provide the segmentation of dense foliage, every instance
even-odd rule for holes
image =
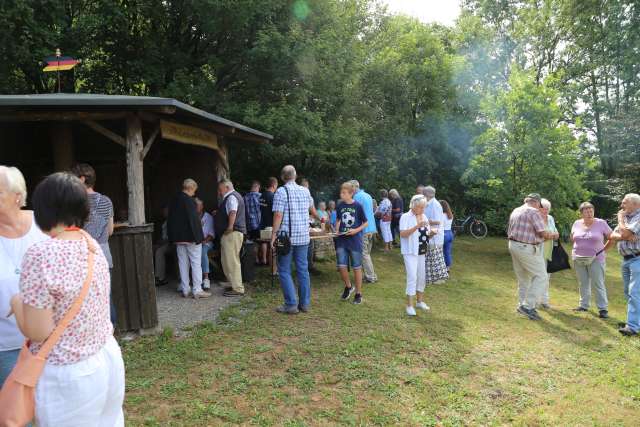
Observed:
[[[17,0],[0,2],[0,93],[43,93],[54,91],[55,81],[41,72],[41,60],[57,48],[84,61],[74,72],[64,75],[64,91],[170,96],[276,135],[275,144],[233,151],[232,168],[235,180],[244,186],[249,180],[275,174],[284,163],[292,163],[311,180],[315,189],[330,195],[341,180],[357,176],[368,189],[396,187],[408,196],[417,183],[433,183],[458,210],[475,210],[489,218],[493,228],[499,232],[509,209],[529,190],[538,190],[551,197],[556,213],[568,221],[578,202],[590,196],[611,212],[616,196],[639,185],[639,83],[640,7],[634,0],[464,0],[461,17],[453,28],[419,22],[407,17],[389,15],[377,0]]]

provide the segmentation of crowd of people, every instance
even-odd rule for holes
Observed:
[[[108,240],[114,229],[113,204],[108,197],[95,191],[96,173],[90,165],[79,164],[70,171],[52,174],[38,184],[31,200],[32,211],[25,209],[27,198],[26,183],[19,169],[0,165],[0,310],[11,315],[0,317],[0,385],[10,376],[23,350],[47,360],[35,391],[35,422],[40,426],[76,425],[77,420],[101,420],[102,425],[123,425],[124,367],[118,342],[113,338],[115,315],[111,293],[111,259]],[[436,199],[435,187],[418,185],[406,211],[398,190],[380,190],[377,201],[354,179],[340,185],[340,199],[315,202],[310,193],[308,181],[298,181],[296,169],[289,164],[281,170],[281,186],[276,178],[268,178],[264,191],[256,180],[244,196],[236,191],[232,182],[224,179],[217,184],[218,205],[210,213],[196,196],[198,185],[193,179],[185,179],[181,189],[163,209],[164,221],[154,257],[157,285],[167,284],[166,257],[175,253],[179,272],[178,290],[183,297],[204,298],[211,297],[210,250],[219,249],[226,297],[242,297],[245,293],[240,260],[246,240],[259,242],[254,261],[259,265],[275,264],[271,273],[278,275],[284,300],[277,312],[295,314],[311,310],[311,226],[320,224],[334,241],[337,267],[343,287],[340,299],[362,305],[365,284],[379,281],[370,252],[378,237],[387,252],[399,245],[406,272],[406,313],[409,317],[430,309],[425,300],[425,286],[441,284],[449,279],[453,260],[453,213],[448,201]],[[622,258],[622,278],[628,306],[626,322],[618,330],[625,336],[640,334],[640,195],[628,194],[623,198],[615,229],[595,216],[595,207],[587,201],[579,206],[581,218],[571,228],[572,256],[579,285],[579,303],[575,311],[589,311],[592,287],[599,316],[608,319],[608,301],[605,281],[606,251],[616,245]],[[508,226],[508,244],[518,285],[517,312],[532,320],[540,320],[537,309],[550,309],[549,267],[561,245],[549,201],[532,192],[511,214]],[[292,274],[294,264],[297,287]]]
[[[582,203],[579,208],[581,218],[575,221],[571,229],[572,257],[579,285],[579,304],[574,310],[578,312],[588,312],[591,302],[591,290],[595,287],[596,294],[595,299],[599,318],[609,319],[607,289],[605,283],[606,251],[616,246],[622,258],[622,278],[624,286],[624,295],[627,302],[627,321],[619,325],[619,332],[627,337],[640,334],[640,195],[631,193],[624,196],[617,217],[617,226],[613,230],[605,220],[595,217],[595,206],[589,202]],[[535,192],[525,197],[523,205],[514,209],[510,216],[508,227],[509,250],[518,284],[518,312],[532,320],[541,320],[537,308],[550,309],[549,287],[551,277],[548,266],[552,259],[554,246],[558,246],[559,235],[554,219],[550,214],[551,203]]]

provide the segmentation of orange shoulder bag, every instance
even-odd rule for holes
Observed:
[[[35,388],[46,364],[49,353],[58,342],[68,325],[75,317],[80,310],[87,294],[93,277],[94,262],[96,249],[84,231],[80,230],[88,246],[88,273],[80,293],[68,311],[47,339],[37,354],[33,355],[29,349],[29,340],[25,341],[19,355],[17,363],[0,391],[0,427],[23,427],[32,421],[35,416]]]

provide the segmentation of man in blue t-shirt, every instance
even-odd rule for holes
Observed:
[[[341,299],[347,301],[354,291],[353,287],[350,281],[348,269],[349,265],[354,270],[355,286],[355,295],[353,303],[359,305],[362,301],[361,289],[362,287],[362,263],[363,241],[363,231],[368,225],[367,219],[364,211],[361,205],[353,199],[355,192],[355,187],[352,182],[347,182],[342,184],[340,193],[341,197],[341,202],[337,208],[337,219],[336,228],[338,235],[335,241],[337,262],[337,266],[345,286]]]
[[[365,213],[368,224],[364,230],[362,263],[364,272],[364,280],[368,283],[374,283],[378,281],[374,268],[371,256],[371,251],[377,230],[375,220],[375,215],[373,205],[373,198],[361,188],[359,183],[356,179],[351,181],[355,188],[354,200],[361,205]]]

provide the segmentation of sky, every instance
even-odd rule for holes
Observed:
[[[423,22],[428,23],[435,22],[446,25],[453,25],[460,12],[460,0],[383,0],[388,6],[390,12],[397,13],[401,13],[418,18]]]

